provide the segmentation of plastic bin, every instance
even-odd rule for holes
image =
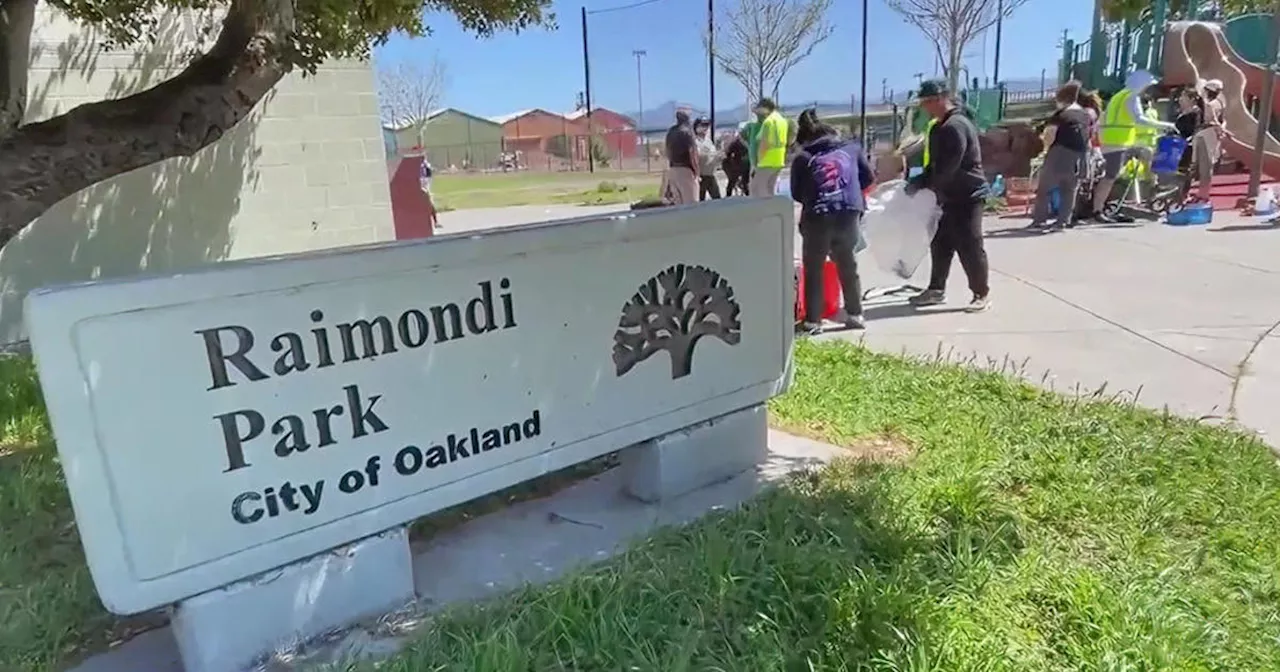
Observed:
[[[1156,174],[1169,174],[1178,172],[1179,163],[1183,153],[1187,147],[1187,141],[1179,136],[1164,136],[1158,139],[1151,165],[1152,172]]]
[[[1179,209],[1171,211],[1166,215],[1165,224],[1173,226],[1195,226],[1206,225],[1212,222],[1213,214],[1213,208],[1211,204],[1205,203],[1196,203],[1187,205]]]

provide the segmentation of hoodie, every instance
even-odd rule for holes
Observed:
[[[791,197],[802,206],[802,218],[826,213],[815,212],[815,207],[828,212],[841,211],[865,212],[863,192],[875,182],[874,171],[868,161],[860,144],[855,141],[845,141],[834,135],[827,135],[818,138],[801,147],[792,160],[790,175]],[[838,176],[841,192],[838,197],[818,194],[820,186],[810,166],[810,160],[816,156],[842,148],[848,155],[852,164],[850,170],[851,174]]]
[[[1176,130],[1175,125],[1158,119],[1152,120],[1145,115],[1141,102],[1141,94],[1155,83],[1155,77],[1147,71],[1139,69],[1132,72],[1126,77],[1125,88],[1132,93],[1125,102],[1128,114],[1140,130],[1144,128],[1154,128],[1160,130]],[[1104,145],[1102,149],[1104,153],[1126,150],[1129,147],[1109,146]]]
[[[940,205],[957,204],[969,204],[984,200],[990,191],[984,173],[977,129],[972,120],[959,108],[954,108],[937,122],[926,140],[929,144],[930,162],[923,172],[910,180],[914,187],[931,189],[937,196]]]

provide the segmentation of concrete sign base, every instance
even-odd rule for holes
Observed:
[[[265,656],[366,618],[375,617],[396,609],[415,599],[411,555],[406,528],[398,528],[270,572],[183,601],[171,610],[171,624],[186,672],[240,672]]]
[[[732,477],[762,462],[767,452],[767,411],[765,405],[754,405],[627,448],[620,454],[626,492],[642,501],[651,503],[675,497]]]

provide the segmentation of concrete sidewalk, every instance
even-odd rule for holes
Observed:
[[[1105,385],[1107,393],[1136,394],[1141,404],[1189,416],[1232,420],[1259,432],[1275,446],[1280,440],[1280,416],[1271,409],[1280,399],[1280,302],[1280,230],[1229,213],[1220,213],[1211,227],[1174,228],[1154,223],[1080,228],[1055,235],[1025,234],[1019,229],[1026,221],[988,218],[987,248],[992,267],[992,311],[975,316],[959,311],[970,296],[958,262],[952,270],[948,306],[915,311],[899,300],[873,301],[865,310],[870,325],[865,333],[837,332],[824,338],[860,338],[877,350],[932,355],[940,350],[958,358],[976,357],[978,365],[1015,363],[1026,378],[1064,392],[1090,392]],[[863,282],[869,286],[891,281],[868,260],[862,264]],[[928,263],[924,263],[917,284],[927,283]]]
[[[1137,395],[1139,403],[1184,415],[1234,421],[1258,432],[1280,448],[1280,372],[1280,228],[1222,211],[1210,227],[1171,227],[1155,223],[1085,226],[1056,235],[1024,234],[1025,219],[987,218],[987,248],[992,267],[992,311],[975,316],[960,311],[970,296],[958,261],[953,267],[947,306],[917,311],[906,306],[904,298],[874,300],[865,308],[869,324],[866,332],[835,332],[822,338],[864,339],[867,346],[883,351],[922,354],[949,353],[954,359],[976,358],[976,365],[1016,365],[1027,379],[1065,393],[1090,392],[1103,387],[1110,394]],[[447,233],[619,211],[626,207],[524,206],[513,208],[451,212],[441,216]],[[898,284],[863,253],[859,259],[864,288]],[[914,284],[927,284],[928,261],[922,264]]]

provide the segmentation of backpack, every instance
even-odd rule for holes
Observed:
[[[847,210],[850,205],[850,191],[857,171],[854,157],[849,152],[847,146],[840,146],[812,156],[809,161],[808,166],[815,188],[815,196],[811,211],[814,215]]]

